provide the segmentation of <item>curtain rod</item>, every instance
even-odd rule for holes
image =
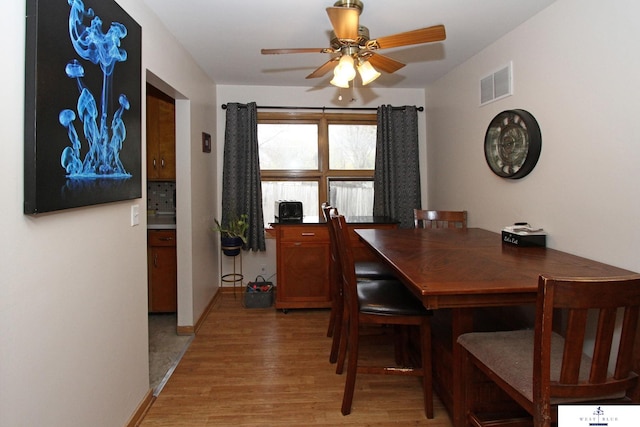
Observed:
[[[255,108],[262,109],[290,109],[295,110],[299,109],[312,110],[348,110],[371,111],[377,111],[377,107],[313,107],[287,106],[258,106]],[[416,107],[417,111],[423,112],[425,107],[419,106],[421,107]],[[221,109],[227,109],[227,104],[222,104]],[[393,107],[393,109],[402,109],[405,107]],[[247,104],[239,104],[245,106]]]

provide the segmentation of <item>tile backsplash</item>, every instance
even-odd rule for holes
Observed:
[[[147,182],[147,210],[154,210],[157,212],[175,212],[175,204],[176,186],[175,182]]]

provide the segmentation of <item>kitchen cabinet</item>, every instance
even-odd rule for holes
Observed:
[[[156,313],[177,311],[177,270],[176,247],[176,230],[148,230],[148,300],[149,312]]]
[[[329,231],[326,223],[276,223],[272,224],[276,239],[277,275],[276,308],[285,310],[296,308],[329,308],[332,304],[330,281],[330,250]],[[396,228],[398,223],[387,218],[369,217],[355,217],[348,220],[355,260],[375,259],[375,255],[361,242],[353,230],[359,228]]]
[[[176,177],[175,156],[175,100],[149,84],[147,86],[147,179],[153,181],[175,181]]]

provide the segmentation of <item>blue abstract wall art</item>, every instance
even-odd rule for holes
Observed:
[[[141,63],[140,58],[141,30],[138,24],[112,0],[27,0],[27,34],[25,108],[25,213],[32,214],[141,197],[141,156],[140,141]]]

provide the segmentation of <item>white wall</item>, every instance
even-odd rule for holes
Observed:
[[[640,216],[640,134],[635,130],[640,112],[640,56],[637,52],[640,29],[636,21],[640,8],[640,4],[631,0],[604,2],[597,0],[559,0],[506,36],[429,87],[426,92],[429,184],[429,208],[463,208],[469,210],[469,225],[496,231],[516,221],[527,221],[549,231],[548,246],[632,270],[640,271],[638,252],[640,233],[637,220]],[[491,119],[501,111],[515,108],[527,109],[537,118],[542,132],[542,151],[538,164],[530,175],[520,180],[505,180],[493,175],[486,164],[483,151],[484,134]],[[485,106],[479,107],[479,79],[513,60],[514,95]]]
[[[410,105],[423,106],[424,98],[424,91],[420,89],[391,89],[376,87],[370,87],[363,89],[356,89],[352,94],[350,90],[342,90],[343,101],[338,101],[339,90],[323,81],[320,87],[311,88],[299,87],[232,86],[218,85],[217,90],[218,109],[217,120],[217,142],[216,147],[218,162],[217,166],[221,177],[223,162],[225,120],[224,110],[220,109],[222,104],[233,102],[245,103],[254,101],[259,106],[337,107],[370,107],[375,108],[381,105],[391,104],[395,106]],[[261,274],[260,269],[261,264],[267,266],[266,278],[276,273],[275,242],[267,239],[267,250],[263,252],[243,252],[243,271],[246,282],[254,279],[257,274]],[[226,274],[232,270],[231,258],[223,257],[223,270]],[[425,112],[418,112],[418,124],[420,129],[425,129]],[[421,153],[425,154],[425,133],[421,131],[419,135],[419,141]],[[426,178],[426,155],[421,155],[421,172]],[[216,211],[217,216],[221,211],[221,201],[218,196]],[[423,187],[423,200],[426,200],[427,189]],[[218,184],[218,194],[221,195],[221,179]],[[288,110],[259,110],[263,111],[278,111],[282,112]],[[277,276],[273,276],[271,280],[277,283]],[[300,73],[300,79],[304,79],[304,73]],[[353,97],[355,101],[350,102]]]
[[[148,355],[145,188],[141,199],[31,216],[23,216],[23,146],[25,1],[3,2],[0,34],[5,41],[3,65],[0,69],[3,97],[1,105],[3,153],[0,157],[1,188],[0,219],[4,233],[0,265],[0,426],[113,426],[124,425],[148,391]],[[147,68],[181,94],[178,151],[178,246],[181,280],[191,280],[179,303],[189,317],[184,324],[193,324],[215,292],[217,284],[217,266],[211,260],[213,245],[208,229],[215,198],[215,154],[203,155],[200,149],[202,130],[215,135],[215,87],[158,24],[140,0],[118,0],[119,4],[143,27],[143,82]],[[130,227],[130,206],[140,204],[141,225]],[[185,301],[184,294],[194,296],[198,301]]]

